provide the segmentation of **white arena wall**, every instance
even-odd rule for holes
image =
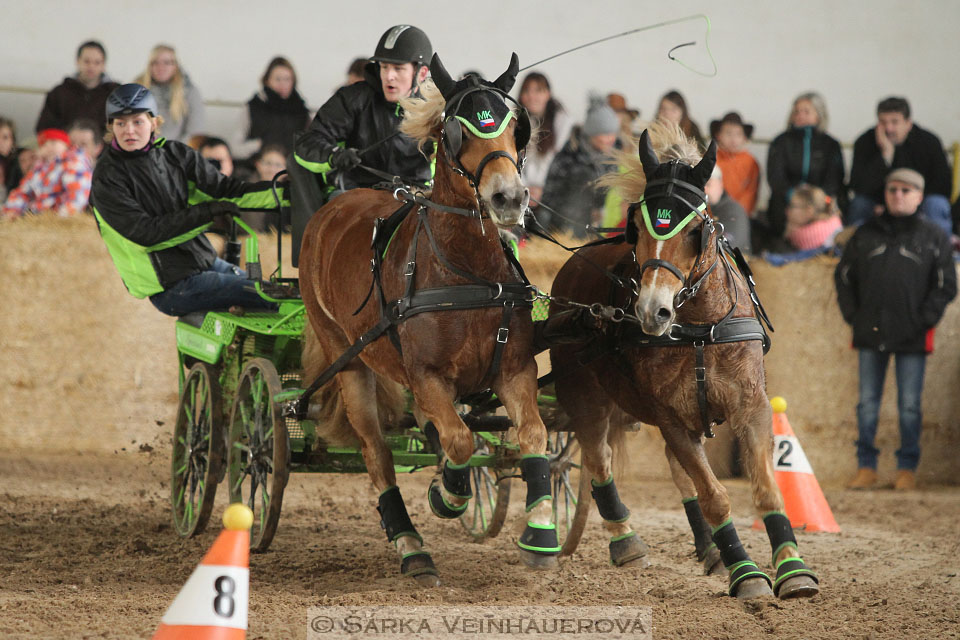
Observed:
[[[73,71],[75,48],[83,39],[100,39],[108,50],[108,72],[119,81],[128,81],[145,68],[149,49],[158,42],[174,44],[184,67],[209,101],[241,103],[252,95],[269,58],[280,53],[291,59],[298,71],[301,92],[314,109],[342,82],[347,64],[354,56],[370,54],[380,33],[392,24],[410,22],[426,29],[451,74],[474,68],[490,75],[500,73],[514,50],[524,65],[587,41],[703,11],[712,21],[710,45],[719,69],[715,77],[700,77],[666,58],[670,47],[695,40],[698,44],[676,52],[698,69],[711,69],[703,45],[706,25],[698,20],[629,36],[567,55],[537,67],[551,78],[555,94],[576,118],[583,117],[589,92],[620,92],[646,116],[653,115],[659,95],[674,87],[687,97],[693,117],[703,128],[728,110],[737,109],[756,126],[755,138],[768,139],[783,130],[792,97],[812,88],[826,96],[830,112],[830,133],[848,143],[872,123],[877,100],[892,94],[908,96],[917,122],[939,134],[945,145],[960,139],[960,105],[956,66],[960,58],[960,1],[930,0],[921,3],[893,0],[808,0],[802,3],[752,0],[671,2],[554,0],[550,2],[463,2],[367,0],[363,2],[222,0],[145,2],[133,0],[0,0],[0,113],[15,119],[22,140],[30,140],[43,95],[10,91],[7,87],[49,89]],[[208,109],[209,133],[228,135],[239,107],[215,106]],[[757,144],[753,151],[763,163],[766,147]]]

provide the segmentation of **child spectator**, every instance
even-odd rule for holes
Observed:
[[[709,179],[703,189],[708,198],[708,208],[711,215],[724,226],[724,235],[734,246],[739,247],[744,253],[751,254],[751,231],[749,218],[740,204],[724,191],[723,174],[719,166],[715,166]]]
[[[203,139],[198,148],[201,156],[209,161],[216,167],[219,172],[228,177],[232,177],[234,172],[234,164],[233,159],[229,145],[223,140],[219,138],[208,136]]]
[[[671,90],[662,97],[659,103],[657,113],[657,119],[670,123],[678,125],[687,137],[695,139],[701,148],[706,148],[705,141],[698,126],[689,116],[687,105],[683,96],[677,90]]]
[[[346,80],[345,84],[350,85],[364,81],[365,75],[365,68],[369,61],[369,58],[358,57],[352,61],[347,71]]]
[[[718,145],[717,164],[721,169],[725,191],[742,206],[750,217],[754,217],[759,186],[760,171],[758,162],[746,149],[747,143],[752,136],[753,125],[745,124],[738,112],[729,112],[720,120],[712,121],[710,127],[711,137],[715,139]]]
[[[257,159],[254,164],[256,169],[257,174],[254,178],[258,181],[272,181],[275,174],[286,169],[286,160],[285,151],[280,145],[266,145],[260,152]],[[286,176],[282,176],[281,180],[286,179]]]
[[[794,189],[786,213],[787,218],[785,236],[788,242],[797,250],[806,250],[832,247],[835,236],[841,231],[842,225],[839,209],[836,204],[835,199],[827,195],[823,189],[809,185],[802,185]]]
[[[8,193],[18,186],[24,175],[19,162],[19,157],[21,150],[17,148],[15,127],[12,121],[0,116],[0,204],[4,201]]]
[[[294,135],[306,129],[311,117],[303,99],[297,90],[297,76],[291,63],[284,57],[274,57],[261,78],[261,88],[248,102],[243,114],[245,120],[238,125],[239,137],[234,139],[233,150],[236,158],[250,158],[267,145],[279,145],[287,156],[292,153]]]
[[[72,146],[82,149],[86,152],[91,161],[92,166],[95,166],[97,159],[103,150],[103,144],[99,127],[92,121],[85,119],[81,119],[74,122],[69,128],[68,133],[70,140]]]
[[[19,218],[28,212],[33,213],[52,210],[62,217],[72,216],[81,211],[87,206],[91,187],[92,169],[90,160],[82,149],[70,146],[70,139],[65,131],[58,129],[47,129],[37,134],[39,161],[26,176],[18,187],[11,192],[3,208],[3,217],[7,219]]]
[[[149,56],[148,67],[135,81],[149,89],[155,98],[164,122],[159,136],[171,140],[186,141],[193,135],[204,131],[205,119],[205,109],[200,92],[180,66],[174,48],[162,43],[153,48]]]
[[[65,78],[62,83],[48,92],[35,128],[37,132],[47,129],[65,129],[77,119],[86,118],[98,123],[102,122],[107,97],[118,85],[105,74],[106,53],[103,45],[97,41],[91,40],[81,44],[77,50],[76,65],[77,72],[74,76]],[[102,126],[98,131],[98,138],[102,133]]]

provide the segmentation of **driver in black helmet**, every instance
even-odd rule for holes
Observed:
[[[196,311],[241,308],[274,309],[275,305],[261,298],[242,270],[220,258],[204,234],[216,217],[251,210],[276,209],[270,182],[246,183],[223,175],[196,151],[179,142],[157,137],[156,132],[162,121],[154,96],[142,85],[131,83],[116,88],[106,100],[106,118],[109,144],[98,161],[92,180],[91,203],[102,237],[128,291],[137,298],[149,297],[154,306],[165,314],[180,316]]]
[[[318,111],[307,131],[300,133],[295,142],[294,157],[299,166],[324,177],[326,193],[376,185],[386,179],[364,169],[361,164],[387,174],[422,183],[429,181],[432,174],[431,163],[418,149],[415,141],[397,133],[402,116],[399,100],[416,92],[420,83],[426,78],[432,53],[431,43],[423,31],[411,25],[396,25],[381,36],[374,55],[366,67],[364,81],[340,88]]]

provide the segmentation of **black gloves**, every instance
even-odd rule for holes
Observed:
[[[239,215],[240,211],[236,204],[232,202],[214,200],[196,205],[197,208],[202,210],[209,221],[213,221],[217,216],[230,216]]]
[[[345,147],[337,147],[331,155],[329,161],[332,168],[345,172],[350,170],[362,163],[358,149]]]

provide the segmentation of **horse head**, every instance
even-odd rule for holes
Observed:
[[[532,134],[528,113],[508,95],[515,82],[519,66],[518,57],[514,52],[507,70],[492,83],[472,75],[455,82],[444,67],[438,55],[434,54],[430,65],[431,75],[445,102],[437,138],[440,142],[437,154],[438,170],[443,162],[459,177],[452,189],[471,200],[476,199],[481,209],[486,211],[497,226],[509,228],[521,221],[529,201],[529,192],[520,179],[524,149]]]
[[[716,146],[713,141],[701,159],[678,153],[666,153],[677,157],[661,163],[652,146],[648,132],[644,131],[639,142],[639,154],[646,180],[642,199],[630,207],[627,236],[629,241],[635,242],[635,256],[640,268],[639,293],[635,306],[635,312],[645,333],[658,336],[666,333],[674,322],[678,308],[695,293],[703,279],[695,279],[704,264],[711,263],[718,244],[710,241],[718,231],[706,212],[706,198],[703,189],[716,163]]]

